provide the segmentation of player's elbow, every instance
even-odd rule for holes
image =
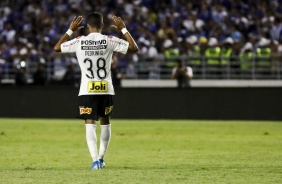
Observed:
[[[57,43],[54,47],[55,48],[53,48],[55,52],[61,52],[61,48],[60,44]]]
[[[138,46],[136,45],[130,45],[128,49],[130,52],[138,52],[139,50]]]
[[[61,52],[61,49],[55,46],[54,49],[55,52]]]
[[[136,46],[135,48],[134,46],[133,52],[138,52],[139,50],[140,49]]]

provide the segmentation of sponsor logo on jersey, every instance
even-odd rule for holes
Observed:
[[[91,114],[92,112],[92,108],[89,108],[85,107],[87,108],[80,107],[79,109],[80,111],[80,115],[85,114]]]
[[[81,45],[100,45],[107,44],[107,41],[105,40],[100,40],[96,41],[92,40],[82,40],[81,43]]]
[[[113,106],[108,106],[110,107],[106,107],[105,110],[105,115],[109,114],[112,110],[113,108]]]
[[[97,46],[81,46],[81,50],[95,50],[106,49],[107,47],[107,45],[99,45]]]
[[[104,92],[108,92],[108,82],[106,81],[89,81],[88,84],[88,91],[89,93]]]
[[[81,50],[97,50],[106,49],[107,47],[107,41],[105,40],[100,40],[96,41],[92,40],[81,40]]]

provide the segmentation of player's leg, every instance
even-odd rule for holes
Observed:
[[[77,117],[85,120],[86,134],[86,140],[87,144],[93,163],[91,169],[92,170],[100,169],[99,168],[98,155],[97,141],[96,130],[96,120],[98,120],[98,116],[97,105],[98,107],[97,99],[96,95],[83,95],[78,97],[78,103],[79,113]]]
[[[101,133],[100,140],[99,156],[98,157],[99,160],[102,168],[106,167],[105,166],[104,157],[107,150],[108,146],[110,142],[111,134],[111,129],[110,118],[108,117],[101,117],[100,120]]]
[[[112,113],[113,108],[113,104],[114,96],[112,95],[105,95],[101,96],[101,107],[99,111],[100,121],[101,132],[100,141],[99,155],[98,158],[100,162],[102,168],[105,167],[104,157],[109,145],[111,137],[111,130],[110,117]]]
[[[92,158],[93,162],[91,169],[92,170],[100,169],[99,168],[100,166],[98,160],[98,154],[97,143],[96,128],[96,124],[95,120],[87,119],[86,121],[85,119],[86,133],[86,140],[89,151]]]

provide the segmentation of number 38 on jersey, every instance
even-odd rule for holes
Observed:
[[[85,75],[90,79],[94,79],[96,75],[99,78],[97,79],[101,79],[101,80],[106,78],[107,74],[106,66],[106,62],[104,58],[100,58],[96,61],[96,65],[94,65],[92,60],[90,58],[86,58],[84,61],[85,64],[89,66],[87,67],[88,73]]]

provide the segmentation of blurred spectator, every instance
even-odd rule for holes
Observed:
[[[33,81],[34,79],[33,84],[36,85],[46,85],[47,81],[47,75],[45,62],[39,62],[37,68],[36,72],[33,75]]]
[[[149,55],[148,57],[149,51],[150,41],[142,37],[141,36],[138,40],[139,50],[138,55],[134,54],[132,58],[132,60],[135,62],[130,63],[129,66],[135,67],[135,63],[137,65],[138,63],[138,69],[137,67],[138,73],[138,77],[141,78],[148,78],[148,72],[149,62],[151,62],[147,60],[149,60]],[[128,67],[127,71],[129,69]],[[134,77],[136,77],[135,74]]]
[[[149,68],[148,66],[149,72],[149,79],[160,79],[160,75],[161,65],[160,67],[161,62],[159,56],[158,58],[159,54],[158,51],[155,45],[155,42],[153,41],[151,41],[150,44],[148,51],[148,59],[147,59],[149,63]]]
[[[18,86],[23,86],[27,84],[26,68],[26,62],[24,61],[20,61],[22,62],[19,62],[16,66],[15,84]]]
[[[273,21],[271,22],[274,22],[270,25],[272,25],[270,30],[270,34],[273,40],[278,40],[282,39],[282,24],[281,19],[282,21],[281,17],[276,16],[278,17],[274,18],[276,17],[272,17]]]
[[[193,69],[193,73],[196,75],[200,75],[202,72],[202,62],[201,53],[201,49],[198,43],[198,38],[194,35],[191,36],[186,39],[186,40],[188,47],[188,51],[187,55],[189,56],[189,63],[190,65]]]
[[[240,69],[240,78],[245,79],[250,79],[251,77],[253,65],[253,45],[249,42],[247,42],[242,49],[239,55]]]
[[[119,66],[118,65],[118,60],[117,56],[113,56],[113,60],[111,66],[111,72],[112,80],[114,87],[118,87],[117,88],[121,87],[121,80],[123,76],[122,72],[121,71]]]
[[[225,77],[226,78],[230,78],[230,67],[231,65],[233,69],[237,69],[238,64],[237,64],[236,60],[232,60],[233,50],[233,46],[234,42],[232,38],[230,36],[223,41],[223,45],[222,46],[220,56],[221,54],[221,66],[222,72]]]
[[[1,35],[2,39],[6,41],[8,43],[12,43],[14,39],[16,32],[13,28],[10,22],[5,22],[3,31],[1,31]]]
[[[149,79],[160,79],[161,77],[160,78],[161,68],[160,63],[161,63],[159,59],[157,58],[150,58],[148,61],[150,62],[149,66],[148,70],[149,68]]]
[[[190,80],[192,79],[193,75],[193,71],[191,67],[184,64],[183,65],[181,60],[177,60],[177,64],[172,70],[172,79],[176,79],[177,81],[177,87],[180,88],[186,88],[191,87]]]
[[[171,68],[175,66],[176,62],[178,56],[180,56],[179,50],[171,39],[167,38],[169,39],[166,39],[163,45],[164,49],[164,54],[165,58],[164,56],[165,67],[167,68]]]
[[[206,50],[205,49],[206,64],[207,72],[207,76],[210,78],[218,78],[221,73],[220,59],[220,55],[221,51],[220,47],[218,47],[218,42],[216,38],[213,37],[209,39],[208,46]]]
[[[64,75],[62,80],[63,84],[68,85],[76,86],[75,85],[76,81],[75,76],[76,63],[72,62],[70,62],[67,67],[66,73]]]
[[[271,55],[270,40],[269,40],[265,38],[261,38],[258,44],[258,48],[256,50],[256,70],[259,77],[265,77],[259,75],[269,75],[271,72]]]

